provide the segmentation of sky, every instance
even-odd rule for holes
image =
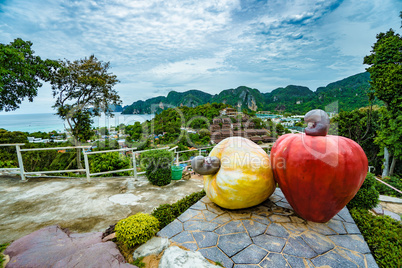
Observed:
[[[367,66],[363,65],[363,57],[369,54],[377,33],[384,32],[392,28],[401,34],[399,13],[402,9],[402,0],[270,0],[264,1],[242,0],[108,0],[96,1],[76,0],[0,0],[0,43],[8,44],[17,38],[32,42],[34,53],[44,59],[67,59],[72,61],[95,55],[99,60],[110,63],[112,72],[121,81],[115,87],[125,105],[152,97],[165,95],[172,90],[180,92],[196,88],[214,95],[225,89],[247,86],[266,92],[292,84],[306,86],[313,90],[330,83],[364,71]],[[18,110],[2,114],[51,113],[54,101],[49,84],[44,83],[33,102],[24,101]]]

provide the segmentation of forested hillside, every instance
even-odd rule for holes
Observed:
[[[222,91],[218,94],[212,95],[199,90],[191,90],[184,92],[180,92],[170,91],[167,97],[161,96],[149,99],[145,101],[137,101],[123,108],[123,113],[128,114],[161,113],[161,111],[173,106],[183,106],[194,107],[208,103],[219,103],[228,104],[240,110],[264,111],[281,112],[304,113],[312,109],[323,109],[331,103],[338,102],[338,110],[351,111],[357,108],[368,106],[369,103],[367,93],[370,88],[370,75],[367,71],[327,85],[324,87],[320,87],[314,92],[307,87],[294,85],[288,85],[287,87],[274,89],[272,92],[262,93],[257,89],[241,86],[235,89],[227,89]],[[381,105],[377,100],[375,103]]]

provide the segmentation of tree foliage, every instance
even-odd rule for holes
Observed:
[[[362,147],[368,159],[370,166],[374,166],[376,171],[380,173],[381,167],[381,160],[378,155],[380,152],[380,146],[374,142],[375,139],[380,128],[379,119],[381,115],[379,107],[375,106],[371,108],[367,107],[358,109],[349,112],[347,111],[341,111],[337,116],[332,119],[333,123],[337,123],[336,134],[333,128],[330,129],[330,134],[335,134],[346,137],[355,141]]]
[[[68,123],[71,133],[76,140],[81,142],[88,139],[89,131],[92,122],[91,116],[98,116],[103,112],[111,116],[110,104],[117,105],[121,103],[120,98],[113,86],[119,82],[116,76],[108,72],[110,66],[109,62],[105,63],[98,60],[93,54],[89,57],[72,62],[68,60],[60,61],[61,68],[52,76],[51,83],[54,97],[57,98],[53,107],[57,109],[57,114]]]
[[[6,45],[0,43],[0,110],[11,111],[17,109],[21,103],[25,98],[32,102],[37,93],[38,88],[42,86],[41,80],[48,81],[53,70],[57,69],[58,65],[57,61],[49,60],[42,60],[39,56],[35,56],[31,46],[32,46],[32,42],[18,38]]]
[[[385,108],[381,110],[381,118],[380,122],[381,126],[377,132],[378,136],[374,141],[380,145],[383,150],[385,157],[383,176],[392,175],[397,159],[402,159],[402,148],[400,144],[402,137],[402,132],[399,130],[402,129],[402,37],[391,29],[385,33],[381,33],[377,35],[377,41],[372,48],[371,54],[364,58],[364,63],[370,65],[367,69],[370,73],[372,81],[370,82],[372,87],[370,94],[370,99],[377,98],[385,103]],[[386,151],[389,151],[391,157],[393,155],[392,162],[389,168],[389,163]]]

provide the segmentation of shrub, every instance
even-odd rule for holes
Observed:
[[[375,187],[378,191],[380,194],[385,195],[398,197],[402,197],[402,194],[392,189],[386,185],[380,182],[376,181],[376,183]],[[393,176],[391,177],[386,177],[383,179],[382,180],[387,183],[400,190],[402,190],[402,179],[398,176]]]
[[[349,202],[347,206],[349,209],[354,208],[370,209],[376,206],[379,202],[379,194],[375,187],[376,183],[376,181],[373,174],[369,173],[368,173],[363,184],[353,199]]]
[[[93,173],[103,172],[108,171],[124,169],[128,169],[132,167],[131,162],[131,157],[127,157],[118,152],[110,152],[108,153],[104,153],[89,155],[89,160],[90,172]],[[125,172],[114,173],[101,175],[105,177],[112,176],[129,176],[130,172],[127,171]]]
[[[159,221],[155,217],[148,214],[138,213],[127,218],[121,220],[117,223],[115,227],[116,235],[116,240],[122,243],[131,248],[138,244],[141,244],[146,242],[158,232]]]
[[[145,168],[147,177],[150,182],[154,185],[161,186],[168,185],[171,180],[171,171],[170,167],[173,160],[173,153],[169,151],[165,150],[151,150],[153,151],[148,151],[141,154],[141,168]]]
[[[354,208],[350,210],[351,215],[359,228],[371,251],[379,267],[402,267],[402,224],[388,216],[375,216],[366,210],[362,209]]]
[[[165,204],[161,205],[152,211],[152,215],[158,219],[160,224],[159,226],[160,230],[173,221],[189,208],[203,197],[205,196],[205,192],[204,190],[191,194],[185,197],[173,204]]]
[[[3,267],[3,263],[5,260],[2,253],[7,247],[9,244],[7,243],[3,244],[0,244],[0,267]]]

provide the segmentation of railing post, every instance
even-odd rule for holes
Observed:
[[[23,161],[20,149],[20,145],[16,145],[16,149],[17,155],[20,171],[21,180],[24,181],[26,180],[25,176],[24,171]]]
[[[84,149],[86,148],[82,148],[82,149],[84,156],[84,161],[85,165],[86,173],[87,182],[90,182],[90,174],[89,165],[88,156],[85,151]]]
[[[135,153],[136,152],[132,151],[132,157],[133,165],[134,177],[136,180],[138,176],[137,174],[136,159]]]
[[[201,147],[199,150],[199,156],[203,155],[201,153]]]
[[[179,152],[177,152],[176,155],[176,164],[178,167],[179,163]]]

